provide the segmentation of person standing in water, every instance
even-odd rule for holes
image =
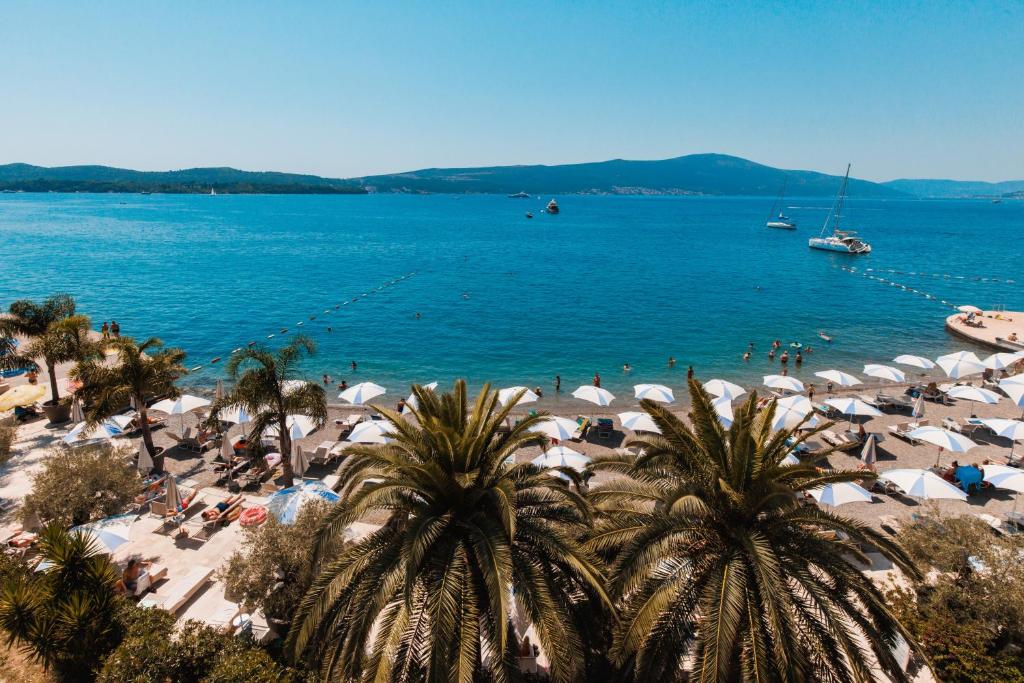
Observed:
[[[601,386],[601,379],[599,373],[595,372],[595,374],[593,380],[593,386],[600,388]]]
[[[357,364],[355,360],[352,360],[350,366],[351,364],[351,368],[352,372],[358,371],[357,370]]]
[[[674,368],[676,364],[676,359],[672,356],[671,355],[668,359],[668,367],[670,368]]]
[[[555,389],[556,393],[560,392],[561,380],[560,375],[556,374],[554,384],[555,382]]]
[[[694,369],[692,365],[690,365],[689,367],[688,365],[687,376],[687,380],[690,380],[694,378]]]

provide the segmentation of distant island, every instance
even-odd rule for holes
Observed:
[[[194,194],[344,194],[393,193],[511,194],[520,192],[550,196],[576,194],[637,195],[775,196],[785,181],[788,196],[833,197],[842,178],[814,171],[779,169],[734,156],[718,154],[696,154],[661,160],[614,160],[578,164],[501,166],[466,168],[431,168],[398,173],[342,179],[302,174],[245,171],[224,167],[148,172],[93,165],[57,167],[43,167],[20,163],[0,165],[0,192],[108,192]],[[1019,198],[1024,191],[1024,181],[990,183],[969,181],[901,179],[880,183],[850,178],[849,195],[855,198]]]

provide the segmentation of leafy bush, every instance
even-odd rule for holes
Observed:
[[[310,503],[303,507],[293,525],[285,525],[270,517],[263,525],[246,529],[242,549],[231,554],[218,576],[224,581],[227,593],[250,609],[262,608],[267,617],[289,621],[313,580],[312,550],[316,533],[329,508],[326,503]]]
[[[900,537],[904,546],[922,569],[932,568],[932,572],[923,580],[913,584],[910,589],[894,590],[889,597],[893,609],[922,646],[937,677],[946,682],[1024,682],[1024,568],[1020,561],[1024,548],[1021,538],[996,538],[985,523],[971,516],[945,518],[931,512],[905,528]]]
[[[8,420],[0,421],[0,466],[8,461],[11,455],[17,430],[16,424]]]
[[[113,449],[108,446],[89,446],[72,450],[61,448],[53,449],[45,461],[44,467],[34,478],[32,491],[26,498],[20,513],[23,521],[35,518],[45,523],[54,522],[67,527],[119,513],[133,500],[141,485],[137,471],[126,459],[124,451]]]
[[[240,638],[227,635],[196,621],[188,621],[176,630],[173,616],[161,610],[149,610],[132,606],[125,611],[124,618],[126,636],[115,651],[107,658],[97,680],[103,683],[124,683],[140,681],[194,681],[200,683],[240,683],[251,681],[258,683],[296,680],[294,673],[279,666],[261,649]]]

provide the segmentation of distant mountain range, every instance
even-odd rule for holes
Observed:
[[[926,198],[1012,197],[1024,191],[1024,180],[1006,181],[994,183],[979,181],[966,181],[931,179],[898,179],[882,183],[886,186],[917,197]]]
[[[486,193],[509,194],[519,192],[542,195],[589,194],[668,195],[737,195],[770,196],[777,194],[785,181],[788,196],[833,196],[837,191],[841,177],[812,171],[778,169],[733,156],[717,154],[696,154],[661,160],[646,161],[614,160],[581,164],[502,166],[470,168],[432,168],[400,173],[344,179],[299,174],[243,171],[231,168],[198,168],[161,172],[146,172],[102,166],[43,167],[17,163],[0,166],[0,191],[211,193],[241,193],[346,194],[375,192],[444,193]],[[881,183],[850,178],[849,196],[856,198],[1011,196],[1024,190],[1024,181],[997,183],[939,180],[897,180]]]

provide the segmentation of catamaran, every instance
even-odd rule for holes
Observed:
[[[796,229],[796,222],[784,215],[783,211],[784,207],[784,199],[787,179],[785,179],[781,190],[770,212],[766,223],[766,227],[771,228],[792,230]],[[777,217],[773,218],[776,214],[776,209],[780,210]]]
[[[841,213],[845,199],[848,183],[850,168],[849,164],[839,192],[823,226],[821,233],[818,237],[809,238],[809,248],[853,254],[866,254],[871,252],[871,245],[859,238],[854,230],[840,230]],[[825,231],[832,225],[832,234],[827,236]]]

